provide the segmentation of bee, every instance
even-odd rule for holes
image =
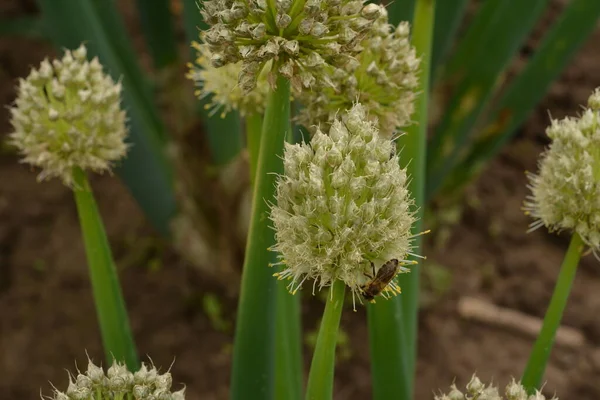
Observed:
[[[391,284],[390,289],[395,292],[399,292],[399,287],[394,283],[392,281],[399,271],[399,261],[396,259],[392,259],[388,261],[375,273],[375,266],[371,261],[371,265],[373,269],[373,276],[368,277],[372,279],[361,286],[362,296],[369,301],[373,301],[375,296],[380,294]]]

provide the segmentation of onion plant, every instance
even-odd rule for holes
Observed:
[[[457,192],[508,141],[596,23],[600,8],[598,0],[571,0],[520,73],[498,90],[511,62],[548,5],[548,0],[534,0],[516,5],[502,0],[482,2],[461,37],[458,30],[467,5],[466,0],[398,0],[388,6],[363,0],[214,0],[173,2],[184,9],[175,12],[169,1],[136,2],[155,72],[178,66],[173,17],[181,14],[191,49],[186,82],[195,89],[212,163],[220,168],[247,155],[252,205],[241,275],[233,351],[230,393],[231,399],[333,399],[336,344],[342,312],[366,306],[374,399],[413,399],[417,354],[419,294],[419,261],[422,256],[423,212],[436,193]],[[183,399],[183,392],[170,392],[171,376],[139,365],[114,262],[86,173],[117,170],[157,230],[168,238],[173,237],[173,218],[184,208],[175,201],[176,172],[167,155],[168,144],[177,139],[167,134],[154,101],[150,78],[141,71],[113,0],[38,0],[44,23],[27,23],[27,30],[43,25],[57,45],[70,48],[61,59],[44,62],[19,83],[15,104],[10,108],[13,131],[9,140],[23,154],[23,161],[41,169],[39,179],[59,177],[75,194],[106,358],[114,365],[106,372],[90,363],[86,374],[79,374],[65,392],[55,391],[55,399]],[[523,207],[534,219],[531,230],[545,226],[551,231],[571,231],[572,237],[542,327],[521,380],[509,383],[503,392],[473,376],[462,393],[454,383],[447,394],[433,395],[438,400],[479,399],[542,400],[543,375],[579,261],[588,248],[596,254],[600,245],[600,124],[600,92],[595,91],[580,117],[553,121],[547,131],[552,143],[541,158],[539,174],[529,174],[531,192]],[[300,290],[313,293],[326,290],[324,311],[305,387],[303,370]],[[428,132],[433,95],[441,87],[452,89],[448,104],[434,104],[444,110],[431,136]],[[292,131],[300,126],[309,134],[300,142],[294,142]],[[292,101],[300,107],[292,113]]]

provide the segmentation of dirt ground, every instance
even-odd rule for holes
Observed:
[[[426,284],[449,272],[451,279],[448,289],[430,289],[427,304],[420,316],[419,351],[416,392],[417,400],[431,399],[433,390],[446,389],[454,379],[463,386],[475,370],[482,380],[504,383],[521,375],[533,338],[514,329],[465,319],[456,309],[461,296],[473,297],[535,317],[543,317],[569,238],[548,234],[542,229],[526,235],[529,220],[519,208],[527,192],[524,170],[535,171],[537,156],[547,143],[543,129],[548,123],[548,109],[556,118],[577,113],[591,91],[600,84],[600,57],[597,52],[600,30],[596,30],[508,147],[489,166],[483,177],[468,187],[460,221],[442,230],[429,236],[424,251],[429,260],[424,264]],[[36,183],[36,173],[18,162],[17,157],[0,145],[0,343],[0,398],[34,399],[51,391],[50,381],[62,389],[68,384],[65,369],[86,368],[86,352],[98,362],[103,356],[72,193],[56,181]],[[117,263],[139,353],[150,355],[155,364],[166,368],[175,360],[172,370],[175,385],[186,384],[188,399],[227,399],[232,335],[236,299],[226,296],[224,287],[207,281],[200,272],[184,262],[153,231],[124,186],[114,176],[93,177],[93,185]],[[600,399],[600,320],[597,313],[600,307],[600,264],[589,255],[581,263],[563,323],[584,336],[586,342],[576,347],[557,346],[546,374],[548,394],[556,393],[560,398]],[[336,370],[335,399],[370,399],[369,358],[365,311],[343,313],[342,328],[348,337]],[[54,50],[41,40],[1,37],[0,42],[0,104],[12,103],[15,81]],[[305,297],[303,312],[305,332],[314,331],[323,304]],[[36,11],[29,2],[3,0],[0,9],[7,17]],[[10,130],[7,110],[0,107],[0,141]],[[220,314],[209,305],[209,299],[223,307]],[[311,351],[308,344],[305,350],[307,366]]]

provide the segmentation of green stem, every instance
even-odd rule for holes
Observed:
[[[344,302],[345,288],[344,281],[336,280],[331,289],[331,297],[327,299],[324,312],[319,331],[309,374],[306,396],[306,400],[325,400],[332,399],[333,391],[333,384],[335,361],[335,354],[338,336],[339,325]]]
[[[284,282],[278,282],[276,285],[277,298],[276,309],[276,342],[275,377],[275,399],[280,400],[300,400],[302,396],[303,374],[300,320],[300,295],[293,295],[289,293]]]
[[[373,394],[375,400],[394,398],[401,394],[407,399],[412,398],[417,349],[417,337],[420,275],[419,266],[413,265],[410,273],[399,275],[398,282],[402,289],[402,294],[390,300],[378,302],[375,306],[368,307],[368,315],[373,383]],[[415,123],[406,129],[407,133],[398,139],[398,147],[403,148],[400,160],[402,167],[406,168],[411,179],[409,187],[415,202],[417,222],[413,225],[413,234],[419,234],[422,230],[422,222],[424,206],[425,187],[426,143],[428,120],[427,110],[428,106],[430,66],[435,10],[435,0],[417,0],[414,17],[412,42],[421,61],[419,96],[416,101]],[[421,238],[415,237],[413,252],[419,255],[421,246]]]
[[[253,183],[256,172],[256,168],[258,160],[260,148],[260,142],[263,118],[261,113],[256,113],[245,116],[246,138],[247,146],[250,159],[250,174],[251,180]]]
[[[275,368],[275,399],[282,400],[300,400],[302,396],[303,375],[302,370],[302,356],[300,326],[300,296],[292,296],[282,282],[276,285],[276,321],[275,344],[276,349]],[[259,155],[262,126],[262,115],[257,113],[246,116],[246,129],[247,143],[250,161],[251,182],[254,182],[257,162]],[[292,132],[290,128],[286,138],[287,142],[293,142]],[[271,263],[278,262],[276,254],[272,252]]]
[[[274,202],[276,175],[283,173],[283,143],[290,126],[290,82],[278,74],[275,91],[269,93],[260,142],[260,150],[256,166],[256,178],[254,183],[252,211],[241,284],[234,344],[231,389],[231,399],[270,399],[273,395],[275,320],[275,306],[276,298],[275,285],[276,279],[272,277],[273,270],[267,267],[272,259],[273,253],[268,249],[275,244],[274,233],[270,226],[269,217],[270,209],[268,204]]]
[[[534,345],[522,378],[522,385],[531,393],[540,388],[545,369],[552,349],[557,329],[559,328],[564,309],[567,303],[572,284],[575,277],[584,244],[580,236],[575,232],[571,239],[570,244],[562,264],[556,285],[548,308],[543,323],[542,328]]]
[[[73,171],[74,185],[74,192],[86,253],[95,304],[99,322],[105,354],[108,364],[112,364],[113,358],[121,362],[125,362],[130,371],[135,371],[140,367],[133,338],[130,330],[128,318],[109,244],[100,215],[85,173],[77,167]]]

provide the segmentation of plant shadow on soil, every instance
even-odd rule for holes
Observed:
[[[519,209],[527,192],[524,170],[535,171],[537,156],[547,143],[543,131],[548,122],[548,109],[556,119],[577,112],[600,81],[599,57],[594,44],[600,39],[600,31],[596,31],[518,134],[480,178],[466,189],[466,200],[461,219],[450,228],[444,246],[434,246],[433,237],[426,239],[425,255],[452,274],[451,286],[424,309],[420,316],[419,353],[416,389],[416,399],[430,399],[438,389],[446,390],[454,380],[463,387],[475,371],[485,381],[504,383],[522,373],[533,339],[513,330],[464,319],[456,310],[459,297],[469,295],[540,318],[544,314],[569,238],[547,234],[542,230],[525,234],[529,220]],[[86,353],[98,363],[103,357],[75,207],[70,191],[56,181],[36,183],[35,172],[20,163],[11,151],[0,151],[0,355],[0,398],[34,399],[51,392],[50,380],[59,388],[67,388],[67,370],[86,369]],[[151,356],[155,365],[171,369],[176,387],[186,384],[188,399],[227,399],[233,322],[236,302],[221,285],[204,279],[203,274],[184,262],[154,234],[124,186],[115,177],[101,176],[91,180],[119,269],[139,353]],[[548,395],[555,393],[561,398],[600,399],[600,321],[596,313],[600,307],[600,266],[592,256],[586,256],[580,266],[563,324],[578,330],[587,338],[585,344],[576,348],[556,347],[546,374]],[[353,313],[350,306],[343,315],[342,327],[349,339],[336,371],[335,399],[370,399],[369,357],[365,310]],[[40,41],[15,38],[0,38],[0,104],[13,102],[15,80],[54,51]],[[304,295],[303,320],[306,332],[315,330],[323,303]],[[7,109],[0,109],[0,141],[10,130]],[[206,304],[206,295],[222,304],[222,315]],[[308,368],[312,349],[305,345],[305,363]]]

